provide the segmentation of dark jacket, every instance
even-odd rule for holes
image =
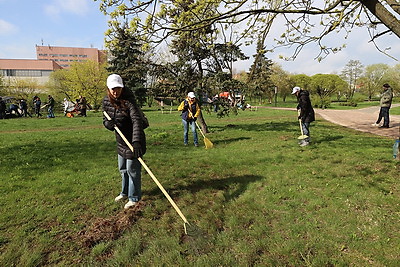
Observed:
[[[0,111],[3,112],[6,110],[6,105],[4,101],[2,100],[0,100]]]
[[[300,90],[299,94],[298,95],[298,104],[297,109],[299,110],[300,108],[300,117],[303,123],[310,123],[314,121],[315,121],[315,115],[314,111],[312,107],[311,101],[309,96],[309,92],[305,90]]]
[[[146,140],[141,117],[140,111],[138,108],[134,97],[130,90],[124,88],[122,93],[118,100],[122,104],[120,108],[115,107],[110,101],[107,95],[103,100],[103,110],[106,111],[111,118],[116,120],[118,127],[131,144],[134,142],[140,142],[142,149],[144,155],[146,151]],[[125,143],[121,136],[115,131],[116,138],[117,144],[117,151],[119,155],[126,159],[134,159],[133,154],[129,147]],[[107,119],[103,116],[103,125]]]
[[[178,111],[182,111],[182,112],[181,116],[183,120],[191,122],[193,119],[197,119],[200,114],[200,108],[196,100],[192,102],[191,102],[188,98],[181,102],[181,103],[179,107],[178,106]],[[190,109],[190,114],[189,112]]]

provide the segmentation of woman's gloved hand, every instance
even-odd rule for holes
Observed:
[[[136,158],[138,158],[143,156],[142,146],[141,146],[140,142],[133,142],[133,149],[134,147],[133,156]]]

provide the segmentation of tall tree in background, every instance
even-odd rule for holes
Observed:
[[[369,100],[371,100],[374,95],[380,92],[380,90],[384,82],[384,77],[385,79],[386,74],[389,70],[390,69],[388,65],[384,64],[373,64],[373,65],[366,66],[364,75],[362,77],[361,76],[362,80],[359,84],[362,88],[363,92],[367,94]]]
[[[286,97],[291,94],[291,90],[294,86],[294,82],[293,81],[290,77],[289,73],[283,70],[281,66],[277,64],[273,64],[271,68],[272,72],[271,76],[270,77],[272,82],[276,87],[278,95],[282,98],[283,102],[287,101],[286,100]]]
[[[81,95],[86,97],[87,101],[92,105],[94,109],[98,109],[101,105],[102,100],[106,91],[106,84],[107,72],[105,68],[105,64],[99,64],[96,62],[89,60],[85,62],[74,62],[69,69],[63,69],[55,71],[50,75],[50,79],[48,85],[54,92],[63,94],[72,101],[76,100]]]
[[[293,81],[294,85],[300,87],[305,90],[310,90],[311,77],[308,76],[304,74],[296,74],[291,76],[291,80]]]
[[[342,79],[348,83],[348,89],[345,95],[347,100],[352,99],[357,88],[358,84],[358,79],[360,78],[364,71],[364,67],[359,60],[350,60],[345,66],[342,71],[340,75]]]
[[[341,90],[343,90],[347,86],[346,82],[341,79],[338,75],[332,74],[316,74],[311,77],[310,89],[310,93],[319,97],[316,101],[313,101],[313,104],[321,108],[325,108],[329,106],[331,101],[331,97],[336,93]]]
[[[146,76],[148,71],[147,64],[145,64],[143,58],[145,53],[141,49],[142,45],[141,41],[136,36],[136,28],[130,28],[124,23],[122,27],[120,24],[114,24],[113,30],[108,33],[109,42],[108,40],[107,44],[110,54],[109,66],[107,69],[109,72],[119,74],[124,82],[124,86],[131,90],[135,95],[139,105],[143,105],[146,100]]]
[[[271,80],[270,77],[272,73],[271,66],[273,64],[271,60],[266,57],[266,51],[263,46],[262,42],[258,42],[257,48],[256,55],[254,55],[255,60],[250,69],[248,78],[248,82],[251,87],[252,95],[257,96],[262,98],[266,97],[269,99],[269,103],[271,103],[274,95],[274,85]]]

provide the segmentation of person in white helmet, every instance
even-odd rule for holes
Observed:
[[[200,114],[200,108],[196,99],[194,92],[189,92],[186,99],[182,101],[178,108],[178,111],[181,111],[182,122],[184,129],[184,145],[187,146],[188,144],[188,131],[190,125],[193,134],[194,144],[197,148],[198,146],[198,136],[197,134],[195,122]]]
[[[299,113],[298,119],[301,119],[301,123],[304,135],[307,135],[307,138],[304,139],[300,142],[300,146],[305,146],[309,145],[310,141],[310,123],[314,121],[315,121],[315,114],[313,109],[312,106],[308,91],[304,90],[299,87],[294,87],[292,91],[292,94],[296,96],[298,101],[297,109]]]

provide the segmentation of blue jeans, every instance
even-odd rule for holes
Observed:
[[[122,190],[120,195],[127,196],[130,201],[138,202],[141,198],[142,194],[141,189],[141,165],[137,158],[131,160],[123,158],[122,156],[118,155],[118,167],[122,177]]]
[[[184,144],[187,145],[188,143],[188,131],[189,125],[190,125],[192,133],[193,133],[194,144],[197,145],[198,145],[198,139],[195,122],[193,121],[187,122],[189,121],[183,120],[182,119],[182,123],[184,128]]]
[[[309,136],[305,139],[303,140],[306,142],[310,142],[310,129],[309,131],[310,123],[308,122],[302,122],[301,124],[302,126],[303,134]]]
[[[53,111],[53,107],[48,107],[48,117],[51,118],[55,118],[54,112]]]

